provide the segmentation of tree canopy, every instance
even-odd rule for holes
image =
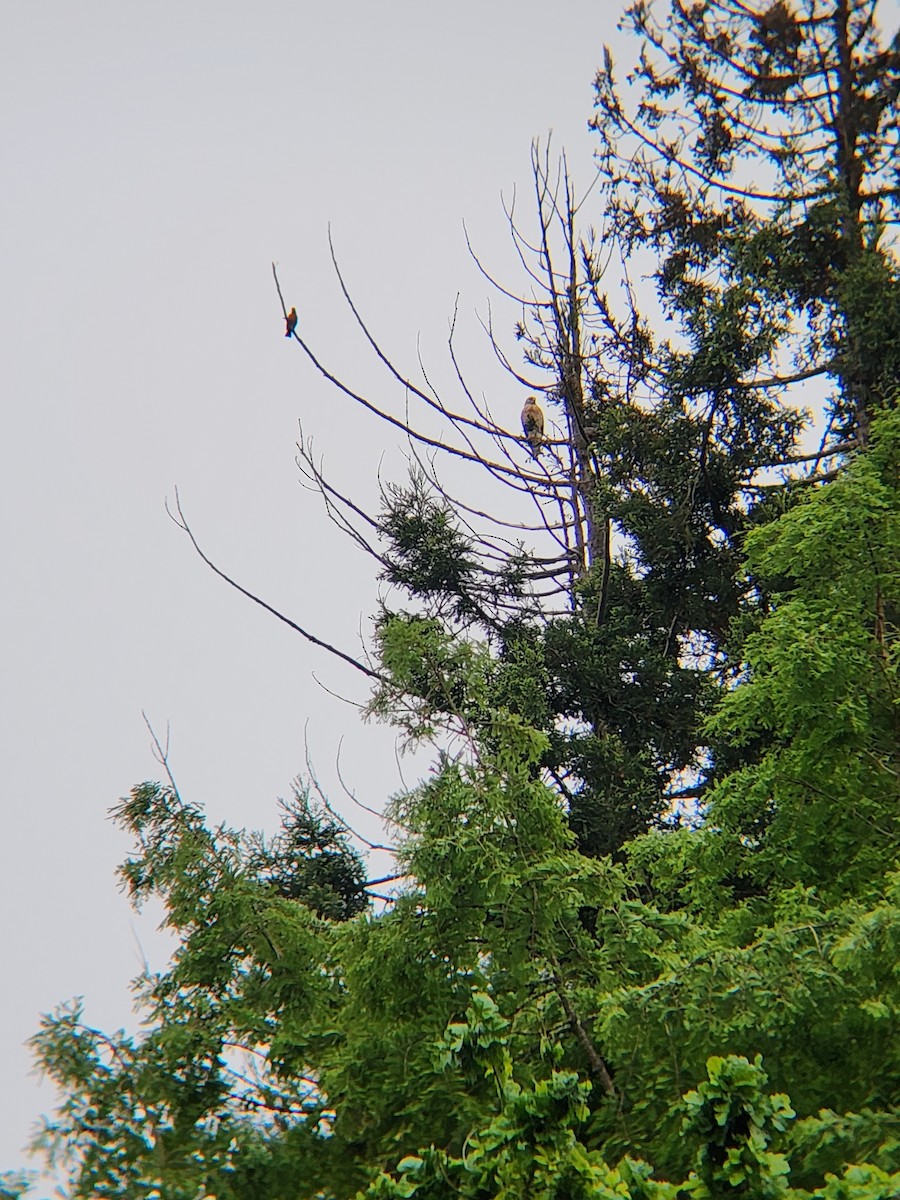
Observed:
[[[136,846],[121,874],[135,904],[156,896],[179,943],[168,970],[139,980],[144,1034],[107,1034],[86,1025],[76,1003],[45,1017],[34,1048],[64,1097],[39,1142],[69,1167],[71,1197],[242,1198],[608,1198],[763,1197],[882,1200],[900,1195],[898,761],[898,614],[900,610],[900,293],[895,249],[900,42],[880,39],[875,0],[819,0],[754,7],[728,0],[656,8],[640,0],[622,18],[637,38],[636,68],[623,89],[608,52],[596,81],[599,187],[578,200],[569,167],[534,149],[536,237],[509,216],[527,282],[512,348],[490,329],[499,358],[547,411],[543,440],[511,431],[476,397],[450,344],[460,403],[414,383],[384,356],[345,289],[349,304],[402,395],[442,415],[448,435],[434,439],[409,406],[381,414],[423,450],[408,480],[385,485],[381,510],[368,513],[317,465],[302,434],[298,462],[337,523],[374,561],[388,590],[365,664],[330,646],[371,680],[370,714],[435,747],[433,772],[385,810],[396,849],[396,880],[371,880],[347,820],[300,783],[273,839],[208,824],[172,781],[142,783],[114,811]],[[483,476],[519,514],[508,520],[443,483],[443,456]],[[828,384],[820,449],[804,450],[810,380]],[[289,335],[350,402],[373,406],[317,358],[297,327]],[[655,304],[636,283],[641,272],[656,281]]]

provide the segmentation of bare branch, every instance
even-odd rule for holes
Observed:
[[[495,438],[502,437],[518,440],[516,435],[512,435],[495,425],[487,426],[448,409],[438,400],[431,398],[402,375],[380,348],[357,309],[347,288],[338,264],[329,227],[328,235],[329,247],[333,265],[344,297],[356,321],[378,358],[398,383],[429,406],[444,415],[456,425],[468,425]]]
[[[169,737],[170,733],[169,722],[166,723],[166,736],[165,743],[163,747],[146,713],[142,708],[141,715],[152,739],[154,756],[163,767],[165,771],[174,795],[177,801],[183,805],[183,802],[169,764]]]
[[[762,389],[777,387],[783,387],[828,373],[833,370],[839,365],[836,359],[826,363],[788,376],[775,376],[739,383],[740,387],[747,390]]]
[[[348,832],[370,850],[384,851],[396,855],[396,847],[374,842],[362,835],[333,807],[320,784],[311,761],[308,744],[305,748],[305,759],[309,779],[321,802],[326,811]]]
[[[588,1034],[567,993],[567,988],[562,976],[561,968],[556,954],[551,951],[548,956],[553,967],[556,987],[556,994],[565,1012],[568,1022],[587,1058],[592,1072],[600,1081],[607,1096],[616,1098],[617,1092],[607,1065]]]
[[[239,584],[213,563],[202,550],[184,516],[177,488],[174,514],[166,503],[166,510],[173,523],[185,532],[199,556],[213,572],[236,590],[283,622],[311,643],[322,648],[367,676],[383,683],[387,682],[386,677],[356,660],[351,656],[312,634],[269,604]]]
[[[811,453],[789,457],[785,459],[772,462],[761,463],[758,469],[770,469],[780,467],[784,467],[811,461],[817,462],[822,459],[846,453],[858,447],[858,440],[854,438],[826,448],[821,446],[819,450]]]

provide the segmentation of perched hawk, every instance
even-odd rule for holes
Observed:
[[[286,330],[285,337],[291,337],[295,330],[298,322],[298,317],[295,306],[293,307],[285,318],[286,324]]]
[[[530,396],[526,400],[521,413],[521,421],[524,434],[530,446],[532,454],[537,457],[543,443],[544,423],[544,415],[542,410],[537,404],[534,397]]]

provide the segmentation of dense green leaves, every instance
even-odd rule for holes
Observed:
[[[897,783],[890,710],[880,698],[896,670],[896,629],[885,614],[896,611],[897,425],[892,418],[845,474],[752,538],[747,569],[772,576],[770,610],[748,642],[748,672],[714,717],[737,742],[765,719],[768,742],[760,760],[721,779],[697,828],[651,834],[631,843],[625,867],[578,853],[557,795],[535,774],[548,740],[509,711],[486,704],[478,655],[448,660],[480,701],[459,724],[468,748],[395,806],[408,885],[387,911],[339,921],[309,895],[288,900],[286,844],[301,880],[324,846],[346,856],[334,829],[316,826],[309,806],[286,810],[286,832],[268,849],[227,830],[207,831],[198,814],[165,789],[144,785],[119,810],[141,848],[124,870],[136,897],[160,894],[181,944],[168,974],[144,983],[149,1032],[137,1041],[86,1030],[76,1009],[48,1021],[37,1043],[43,1064],[66,1088],[67,1103],[46,1139],[78,1149],[75,1195],[134,1194],[156,1185],[164,1195],[299,1194],[398,1196],[795,1196],[890,1195],[897,1142],[900,873],[886,874]],[[781,780],[787,755],[812,779],[823,761],[831,791],[850,804],[863,762],[876,764],[865,802],[872,821],[850,820],[813,791],[795,815],[796,792]],[[813,640],[798,667],[791,651],[811,604],[841,646],[859,649],[847,669],[814,670]]]
[[[731,840],[745,876],[752,876],[755,885],[803,883],[827,896],[864,895],[879,888],[897,853],[897,775],[890,763],[900,739],[897,704],[898,664],[896,621],[900,599],[900,529],[898,483],[900,476],[900,422],[893,412],[879,424],[871,451],[840,478],[806,499],[776,523],[748,538],[748,570],[770,593],[770,612],[759,632],[748,638],[744,649],[753,677],[724,700],[713,722],[718,734],[737,746],[761,738],[768,746],[759,761],[729,776],[710,799],[710,820],[720,828],[719,841]]]
[[[565,320],[519,329],[532,365],[558,372],[546,398],[569,418],[586,530],[615,529],[617,555],[586,555],[581,574],[513,547],[488,563],[449,503],[418,477],[384,495],[382,578],[407,594],[410,611],[382,607],[372,648],[379,682],[368,712],[436,750],[431,774],[391,803],[399,884],[389,900],[371,905],[364,861],[335,817],[298,786],[274,839],[209,826],[170,786],[141,784],[115,812],[137,847],[122,873],[135,904],[156,897],[178,945],[167,971],[138,981],[143,1033],[107,1035],[86,1025],[77,1003],[45,1019],[34,1048],[64,1097],[41,1142],[69,1164],[71,1197],[224,1198],[646,1200],[894,1200],[900,1192],[900,866],[897,853],[900,572],[900,421],[896,409],[900,312],[897,271],[875,211],[894,212],[890,149],[897,143],[897,48],[880,49],[868,1],[818,0],[801,14],[780,1],[758,12],[727,2],[674,7],[663,26],[641,2],[626,17],[643,41],[638,110],[628,117],[608,62],[597,84],[609,222],[621,250],[654,250],[660,297],[671,324],[658,338],[634,309],[620,321],[587,260]],[[760,477],[763,468],[788,469],[802,421],[777,373],[792,348],[801,374],[829,374],[838,449],[802,478]],[[567,610],[550,615],[528,591],[534,580],[564,578]],[[772,191],[743,191],[736,174],[755,156]],[[575,337],[593,305],[591,342]]]

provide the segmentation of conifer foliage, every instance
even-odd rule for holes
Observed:
[[[409,481],[385,487],[382,511],[369,515],[320,470],[302,437],[299,464],[392,591],[375,624],[370,713],[435,746],[434,771],[387,810],[396,837],[397,887],[375,904],[363,857],[333,810],[299,786],[274,840],[207,825],[171,782],[140,784],[115,812],[136,843],[122,874],[135,903],[158,897],[179,945],[167,972],[140,981],[146,1032],[134,1037],[88,1028],[77,1004],[46,1017],[34,1045],[64,1097],[40,1144],[70,1166],[70,1197],[477,1199],[491,1198],[890,1200],[900,1194],[900,875],[897,840],[900,577],[900,296],[896,252],[900,43],[880,39],[875,0],[784,0],[758,7],[727,0],[652,6],[639,0],[622,18],[636,36],[636,67],[624,93],[608,53],[596,82],[600,192],[578,202],[569,173],[534,151],[538,239],[510,227],[545,291],[522,302],[519,368],[497,334],[497,351],[546,412],[540,447],[492,417],[455,363],[464,407],[416,386],[389,362],[347,299],[404,398],[403,417],[379,410],[415,444],[483,473],[527,514],[506,524],[453,492],[424,453]],[[818,452],[799,448],[811,381],[827,384],[825,434]],[[327,369],[295,329],[294,341],[351,402],[374,406]],[[446,439],[418,426],[409,398],[447,421]],[[635,278],[653,275],[658,299],[640,312]],[[608,282],[614,261],[621,263],[625,302]],[[603,235],[579,230],[593,204]],[[8,1175],[2,1195],[19,1196],[25,1183]]]

